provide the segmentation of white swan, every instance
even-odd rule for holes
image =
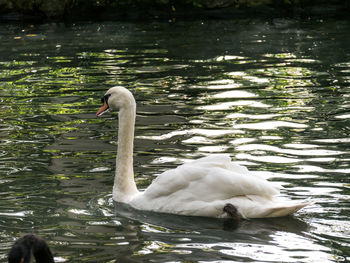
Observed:
[[[159,175],[145,191],[139,192],[134,181],[133,166],[133,151],[134,129],[136,113],[136,103],[132,94],[126,88],[118,86],[109,89],[102,99],[103,105],[95,115],[100,116],[110,109],[119,109],[119,123],[118,146],[116,161],[116,171],[113,190],[113,199],[118,202],[126,203],[137,209],[185,215],[215,217],[257,218],[286,216],[295,212],[309,204],[309,202],[283,201],[277,197],[279,189],[266,180],[253,174],[245,167],[231,163],[230,157],[224,154],[212,155],[182,165],[173,170],[169,170]]]

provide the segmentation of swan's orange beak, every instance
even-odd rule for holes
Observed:
[[[106,101],[104,101],[104,103],[102,107],[97,111],[96,116],[99,117],[109,110],[109,107]]]

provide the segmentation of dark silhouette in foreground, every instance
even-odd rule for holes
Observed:
[[[49,247],[43,239],[37,236],[32,234],[28,234],[18,239],[13,246],[10,251],[8,255],[8,263],[30,263],[33,254],[37,263],[54,263],[54,259]]]

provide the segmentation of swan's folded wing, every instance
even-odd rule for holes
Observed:
[[[186,163],[173,170],[167,171],[159,175],[145,191],[144,196],[151,199],[157,199],[171,196],[173,200],[181,200],[186,201],[201,200],[207,202],[215,200],[226,200],[236,196],[255,195],[260,195],[266,197],[270,197],[279,193],[279,190],[266,180],[250,173],[245,167],[232,164],[228,155],[212,155],[192,162]]]

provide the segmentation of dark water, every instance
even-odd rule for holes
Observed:
[[[21,25],[0,24],[0,262],[6,262],[6,254],[16,238],[30,232],[43,236],[52,248],[57,262],[350,262],[350,179],[350,137],[350,21],[337,20],[248,20],[139,23],[113,23]],[[270,180],[284,185],[283,196],[302,200],[310,198],[317,203],[291,217],[245,221],[236,228],[228,222],[216,219],[196,218],[138,212],[114,203],[111,198],[116,150],[117,126],[115,113],[96,119],[95,114],[100,105],[100,98],[108,88],[115,85],[124,85],[133,92],[138,103],[135,146],[135,171],[138,188],[146,188],[159,173],[188,160],[219,152],[229,153],[233,161],[245,165],[251,170]]]

